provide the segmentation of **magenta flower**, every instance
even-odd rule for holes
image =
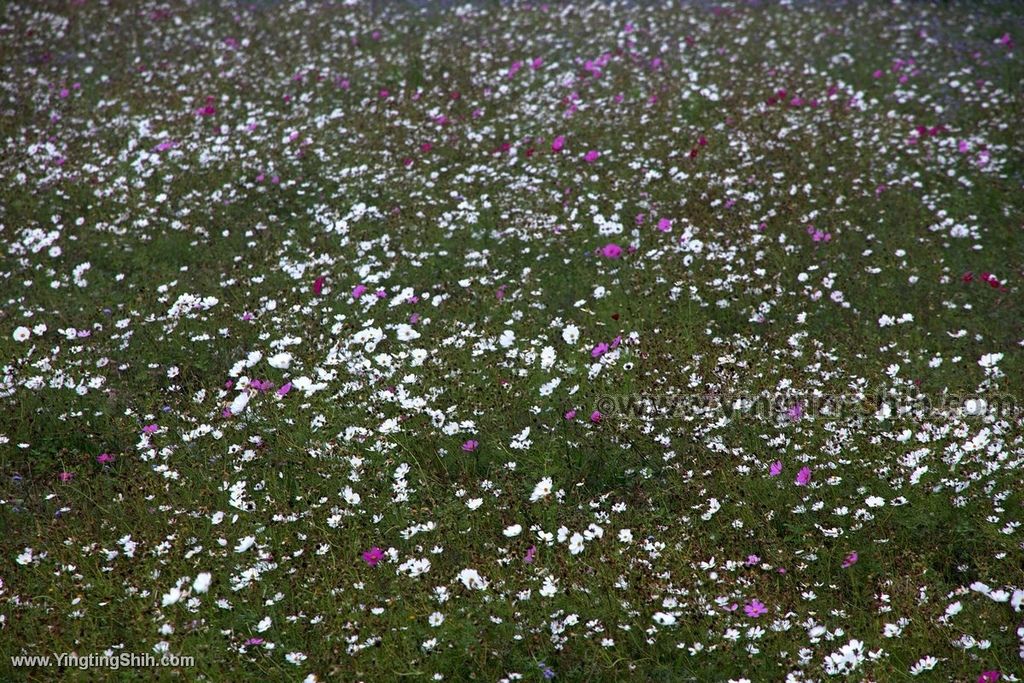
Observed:
[[[852,566],[857,563],[858,559],[858,553],[855,551],[853,551],[847,555],[842,564],[842,568],[848,568]]]
[[[65,471],[63,471],[58,474],[59,481],[64,482],[69,482],[74,477],[74,473]]]
[[[756,599],[754,599],[744,607],[744,611],[747,616],[751,618],[756,618],[766,613],[767,609],[763,603]]]
[[[155,424],[150,424],[143,427],[142,430],[144,434],[152,434],[157,432],[159,428],[157,424],[153,423]]]
[[[588,163],[594,163],[599,158],[600,154],[597,150],[590,150],[584,155],[584,160]]]
[[[276,394],[279,396],[283,396],[288,394],[292,388],[292,382],[290,381],[283,385],[277,390]]]
[[[667,233],[667,232],[671,231],[672,225],[672,221],[667,218],[660,218],[657,227],[659,231]]]
[[[990,670],[982,673],[977,680],[977,683],[996,683],[1000,680],[1001,676],[1001,672],[994,670]]]
[[[619,258],[622,256],[623,250],[620,246],[614,243],[607,243],[601,250],[601,255],[606,258],[614,260]]]
[[[524,557],[524,562],[529,564],[533,562],[535,558],[537,550],[536,546],[531,545],[527,551]]]
[[[261,645],[265,642],[263,638],[253,637],[245,641],[244,646],[256,646]]]
[[[97,456],[96,461],[100,464],[107,464],[112,462],[116,459],[114,456],[108,453],[102,453]]]
[[[322,276],[318,276],[315,280],[313,284],[313,293],[318,296],[321,295],[325,282],[325,278]]]
[[[561,151],[564,147],[566,141],[565,136],[560,135],[555,137],[551,145],[551,150],[556,153]]]
[[[478,446],[478,441],[470,439],[466,441],[466,442],[462,444],[462,450],[468,452],[472,452],[476,450]]]
[[[371,567],[375,567],[384,556],[382,549],[376,546],[362,553],[362,559]]]
[[[752,566],[758,564],[760,560],[759,556],[752,554],[747,557],[745,562],[746,566]]]
[[[590,421],[593,423],[599,423],[603,417],[601,412],[595,409],[590,416]]]
[[[811,477],[811,468],[804,466],[806,467],[801,468],[797,474],[795,481],[796,485],[803,486],[807,485],[810,481]]]
[[[351,295],[353,299],[358,299],[369,290],[364,284],[359,284],[352,290]]]
[[[783,467],[782,460],[777,460],[771,464],[770,467],[769,473],[771,477],[775,477],[782,473]]]
[[[575,419],[577,412],[575,409],[565,411],[564,416],[565,419],[570,421]]]
[[[798,402],[789,408],[787,412],[788,417],[793,421],[796,421],[800,419],[803,413],[802,404]]]
[[[592,358],[598,358],[604,354],[609,350],[609,346],[606,342],[601,342],[594,347],[591,352]]]

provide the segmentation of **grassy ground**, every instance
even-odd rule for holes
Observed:
[[[0,531],[0,677],[4,680],[526,680],[860,680],[1011,681],[1024,679],[1024,486],[1024,304],[1023,14],[1019,3],[711,3],[477,4],[423,10],[404,4],[21,2],[0,8]],[[192,656],[193,666],[98,668],[15,666],[12,656],[69,653]]]

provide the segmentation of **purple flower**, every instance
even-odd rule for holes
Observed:
[[[476,450],[478,446],[478,441],[470,439],[466,441],[466,442],[462,444],[462,450],[468,452],[472,452]]]
[[[805,466],[799,470],[795,480],[796,485],[802,486],[806,486],[810,482],[811,476],[811,469]]]
[[[769,473],[771,477],[775,477],[782,473],[783,468],[783,464],[781,460],[777,460],[770,465]]]
[[[620,246],[614,243],[610,243],[603,246],[600,253],[603,257],[614,260],[619,258],[622,256],[623,250]]]
[[[855,550],[847,555],[842,564],[842,568],[848,568],[853,565],[857,563],[858,559],[858,554]]]
[[[756,599],[754,599],[744,607],[744,611],[747,616],[751,618],[756,618],[766,613],[767,609],[763,603]]]
[[[362,558],[369,566],[374,567],[385,556],[381,548],[375,546],[362,554]]]

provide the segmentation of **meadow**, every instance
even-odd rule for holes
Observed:
[[[411,2],[11,0],[0,11],[0,680],[395,681],[1024,681],[1024,6],[1019,2],[675,1],[415,3]]]

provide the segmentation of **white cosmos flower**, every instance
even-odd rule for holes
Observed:
[[[489,584],[488,580],[480,574],[477,570],[470,568],[466,568],[461,571],[457,577],[467,589],[476,590],[483,590],[487,588]]]
[[[254,536],[247,536],[241,539],[234,549],[235,553],[240,553],[244,552],[253,546],[256,540]]]
[[[503,536],[510,538],[515,537],[521,534],[522,530],[522,526],[518,524],[507,527],[503,532]]]
[[[408,324],[399,324],[396,328],[396,335],[399,341],[404,341],[402,342],[411,341],[420,338],[421,334]]]
[[[212,577],[211,573],[207,572],[201,572],[194,580],[192,588],[193,592],[198,593],[206,593],[208,590],[211,583]]]
[[[292,361],[292,355],[287,352],[281,352],[267,359],[268,364],[277,369],[288,369]]]
[[[577,532],[573,534],[569,541],[569,550],[572,555],[580,554],[584,549],[584,537]]]
[[[22,326],[18,326],[14,331],[12,336],[15,341],[19,342],[23,342],[29,339],[31,335],[31,332],[28,327]]]
[[[239,414],[245,410],[251,397],[247,391],[241,391],[232,402],[229,408],[230,412],[234,415]]]
[[[552,492],[553,482],[550,477],[544,477],[536,485],[530,497],[530,502],[536,502],[547,496]]]
[[[181,590],[177,587],[172,587],[167,593],[163,595],[161,605],[165,607],[175,604],[181,599]]]

